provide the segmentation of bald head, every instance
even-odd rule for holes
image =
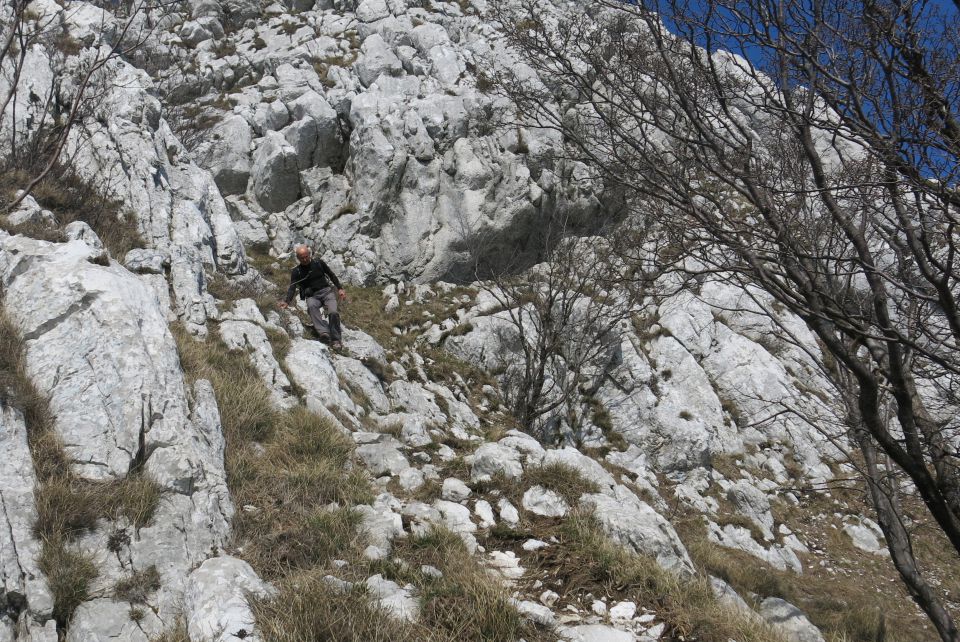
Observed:
[[[309,265],[311,258],[311,249],[306,245],[298,245],[295,249],[295,254],[298,261],[301,265]]]

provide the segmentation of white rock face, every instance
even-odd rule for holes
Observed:
[[[772,529],[774,525],[774,519],[770,510],[770,501],[764,493],[744,479],[732,485],[727,491],[727,496],[733,503],[739,512],[749,518],[762,532],[765,539],[769,540],[773,539]]]
[[[789,642],[824,642],[824,638],[820,632],[797,607],[781,599],[772,597],[762,600],[759,609],[759,613],[765,620],[783,633]]]
[[[209,168],[218,187],[223,195],[243,194],[246,190],[251,171],[250,151],[253,139],[253,131],[245,119],[238,115],[229,115],[213,129],[211,148],[208,152],[211,161]]]
[[[489,554],[488,565],[502,576],[507,582],[511,582],[522,577],[526,570],[521,566],[516,554],[511,551],[494,551]]]
[[[250,598],[267,598],[273,593],[272,589],[260,579],[247,562],[228,556],[209,558],[189,575],[184,604],[184,614],[190,639],[214,642],[230,642],[237,639],[258,641],[254,617],[249,604]]]
[[[360,56],[355,64],[355,68],[361,82],[365,86],[369,87],[381,74],[398,75],[402,69],[401,62],[377,33],[365,39],[361,47]]]
[[[327,407],[337,407],[352,416],[357,416],[362,412],[353,402],[346,391],[341,389],[337,371],[333,364],[330,350],[319,342],[300,338],[294,340],[284,361],[295,383],[304,390],[306,407],[320,415],[330,418],[339,423],[328,411]]]
[[[289,409],[298,403],[291,393],[291,384],[274,356],[273,351],[265,330],[268,325],[252,300],[245,299],[235,302],[233,311],[223,317],[218,329],[221,338],[230,350],[242,351],[248,354],[254,367],[270,391],[273,404],[279,409]]]
[[[395,618],[410,621],[415,621],[419,613],[419,603],[416,596],[414,587],[409,584],[403,587],[392,581],[388,580],[378,574],[368,578],[365,582],[371,600],[383,608]]]
[[[489,481],[493,475],[500,473],[509,478],[517,478],[522,475],[523,469],[520,460],[520,455],[515,449],[497,444],[485,443],[478,448],[472,456],[471,471],[471,481]]]
[[[453,478],[448,478],[443,481],[441,493],[441,498],[451,501],[462,501],[468,498],[471,493],[470,489],[463,481]]]
[[[80,176],[105,189],[107,196],[122,203],[125,215],[133,217],[147,246],[169,254],[172,296],[175,313],[195,334],[204,334],[206,318],[215,314],[212,300],[206,292],[206,272],[215,268],[230,274],[243,274],[247,269],[243,247],[212,176],[192,162],[166,122],[160,116],[161,108],[157,99],[150,94],[154,85],[146,73],[116,58],[103,69],[108,78],[105,91],[94,104],[96,118],[87,119],[71,135],[66,152],[74,159],[73,166]],[[37,95],[46,95],[46,88],[37,86]],[[93,7],[84,2],[80,7]]]
[[[728,524],[721,528],[711,521],[708,525],[708,537],[711,541],[726,547],[740,550],[756,557],[768,563],[779,570],[785,570],[789,569],[796,573],[802,573],[802,564],[791,546],[785,546],[771,545],[766,548],[753,539],[750,530],[736,525]]]
[[[394,510],[399,510],[399,502],[388,493],[383,493],[377,497],[372,505],[360,505],[353,509],[361,515],[361,528],[367,537],[369,545],[365,554],[370,559],[382,559],[388,557],[394,538],[405,536],[401,515]]]
[[[882,540],[882,532],[876,524],[871,520],[864,519],[861,523],[848,523],[843,526],[843,530],[850,538],[853,544],[858,548],[869,553],[882,555],[887,554],[887,550]]]
[[[506,499],[500,499],[498,502],[498,509],[501,519],[509,526],[514,527],[518,525],[520,521],[519,511]]]
[[[7,215],[7,223],[12,226],[17,226],[25,224],[38,224],[52,226],[56,225],[56,219],[51,211],[41,208],[33,196],[27,195],[16,208]]]
[[[388,475],[397,475],[411,467],[405,456],[399,451],[397,442],[392,441],[386,441],[378,443],[363,444],[356,449],[357,455],[374,476]]]
[[[50,395],[50,404],[68,452],[83,476],[93,479],[124,477],[140,449],[141,436],[171,432],[185,423],[187,411],[176,350],[165,320],[153,303],[153,296],[133,274],[118,265],[102,266],[89,261],[96,253],[80,241],[54,245],[13,236],[0,241],[0,272],[6,295],[6,309],[26,340],[29,373],[41,390]]]
[[[53,599],[46,581],[38,566],[41,544],[33,535],[32,529],[37,515],[34,500],[34,488],[36,484],[32,461],[27,442],[27,431],[22,416],[18,411],[0,404],[0,457],[4,463],[0,470],[0,516],[5,527],[0,530],[0,589],[11,604],[19,602],[23,606],[17,621],[10,621],[6,614],[0,618],[0,628],[20,626],[29,631],[40,629],[42,624],[52,618]]]
[[[634,642],[636,639],[632,633],[617,629],[611,626],[600,624],[588,624],[569,627],[565,628],[561,633],[564,639],[574,642]]]
[[[636,613],[637,607],[636,603],[629,601],[622,602],[619,602],[609,609],[609,615],[612,620],[631,620]]]
[[[68,642],[95,642],[107,639],[121,639],[133,642],[149,642],[149,638],[143,629],[157,631],[162,624],[155,614],[151,612],[139,623],[132,621],[129,616],[130,604],[118,602],[109,598],[98,598],[81,604],[77,609],[72,620],[66,638]]]
[[[186,574],[227,540],[233,508],[228,494],[223,463],[223,437],[211,384],[199,380],[192,391],[191,409],[175,346],[153,292],[137,277],[116,263],[106,266],[88,262],[99,253],[81,241],[56,244],[0,235],[0,278],[5,294],[4,309],[25,340],[27,372],[37,387],[48,396],[56,427],[78,474],[94,481],[124,477],[135,461],[143,460],[143,470],[167,492],[158,508],[153,525],[144,528],[117,552],[109,552],[106,542],[110,528],[83,537],[77,546],[92,553],[101,573],[97,581],[106,586],[126,575],[125,569],[157,566],[163,586],[151,603],[163,621],[174,617],[182,599]],[[77,612],[74,619],[75,635],[106,636],[128,615],[129,606],[107,600]]]
[[[268,211],[275,212],[281,211],[298,199],[300,194],[300,186],[297,153],[282,135],[276,132],[268,132],[253,155],[253,183],[252,188],[259,204]]]
[[[581,499],[582,504],[592,509],[595,517],[610,538],[625,547],[637,553],[655,558],[660,566],[681,576],[692,576],[695,571],[687,552],[671,524],[644,502],[623,486],[616,486],[613,496],[598,494],[585,495]]]

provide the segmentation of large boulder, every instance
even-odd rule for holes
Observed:
[[[224,196],[245,193],[251,170],[250,153],[253,136],[253,131],[246,119],[236,114],[228,116],[212,130],[211,137],[213,142],[207,155],[209,159],[208,166],[219,189]]]
[[[373,34],[365,39],[360,50],[360,55],[353,65],[362,84],[368,87],[382,74],[397,75],[402,71],[402,64],[400,60],[393,52],[379,34]]]
[[[297,152],[279,132],[269,132],[261,141],[253,157],[253,191],[260,205],[268,211],[279,212],[298,199],[300,192],[300,184]]]
[[[607,535],[614,541],[631,551],[654,558],[661,567],[684,577],[693,577],[695,570],[688,554],[672,525],[652,508],[623,486],[616,486],[613,495],[599,494],[584,495],[581,499],[582,504],[592,509],[594,517]]]
[[[760,604],[758,610],[762,618],[775,628],[779,630],[789,642],[824,642],[824,637],[817,627],[811,623],[804,613],[795,606],[779,598],[770,597],[763,600]]]

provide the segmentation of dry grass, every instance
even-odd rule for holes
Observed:
[[[253,299],[261,312],[265,314],[276,307],[277,300],[284,294],[278,289],[265,289],[259,281],[231,279],[218,273],[207,282],[207,291],[217,299],[224,301],[234,301],[246,298]]]
[[[31,194],[42,207],[52,211],[57,220],[58,226],[53,228],[37,225],[14,227],[9,231],[47,240],[62,241],[62,228],[74,221],[84,221],[97,233],[104,245],[115,258],[122,259],[129,250],[144,246],[135,218],[121,211],[121,204],[105,198],[95,186],[68,167],[57,166],[34,189]],[[0,212],[12,199],[14,192],[28,184],[29,176],[24,170],[0,172]]]
[[[20,410],[23,414],[28,434],[28,441],[37,477],[42,480],[69,472],[69,463],[62,446],[53,429],[54,419],[49,407],[48,399],[33,384],[26,373],[25,351],[21,337],[11,321],[5,314],[0,314],[0,395],[5,403]]]
[[[576,512],[556,528],[559,544],[535,552],[530,563],[553,567],[554,574],[561,579],[562,595],[582,595],[588,593],[632,600],[642,607],[656,611],[658,618],[667,624],[667,639],[695,639],[704,642],[726,642],[731,639],[747,642],[772,642],[780,639],[772,630],[717,603],[706,578],[700,576],[686,581],[663,569],[651,558],[635,555],[610,541],[590,516]]]
[[[180,328],[175,328],[182,364],[190,379],[205,378],[213,382],[227,443],[226,462],[228,481],[236,505],[250,508],[238,511],[234,523],[234,539],[247,561],[264,577],[271,580],[323,566],[338,556],[351,556],[359,545],[357,532],[358,518],[348,505],[373,501],[369,481],[363,469],[351,467],[353,442],[327,421],[300,406],[281,413],[273,408],[266,388],[245,353],[228,351],[223,343],[211,337],[205,342],[196,341]],[[344,508],[330,508],[331,503]]]
[[[490,480],[470,484],[471,488],[479,494],[486,494],[492,491],[505,498],[518,508],[522,506],[522,499],[525,492],[532,487],[537,485],[557,493],[570,505],[575,505],[582,494],[599,492],[597,484],[585,478],[574,467],[558,462],[552,464],[528,467],[520,478],[510,478],[499,472],[493,475]],[[525,524],[530,516],[521,509],[521,519]],[[469,470],[464,470],[461,474],[465,477],[469,477]]]
[[[229,351],[219,338],[212,337],[206,342],[195,340],[178,324],[171,329],[178,346],[182,368],[190,380],[207,379],[212,383],[217,400],[222,424],[228,445],[256,441],[262,441],[269,437],[279,417],[270,400],[270,394],[245,352]]]
[[[578,501],[581,495],[600,492],[599,486],[594,482],[585,478],[573,467],[560,463],[554,463],[541,466],[529,467],[524,473],[522,481],[531,487],[538,485],[561,495],[568,504],[573,505]]]
[[[181,618],[176,621],[173,628],[158,637],[153,638],[150,642],[191,642],[188,633],[186,624],[182,618]]]
[[[69,459],[54,429],[54,420],[47,398],[33,385],[26,372],[25,349],[17,330],[5,315],[0,314],[0,393],[5,403],[17,408],[23,413],[27,429],[28,442],[38,483],[35,489],[35,500],[38,516],[33,530],[43,544],[39,564],[49,583],[54,600],[54,617],[61,628],[66,626],[77,606],[87,599],[89,583],[97,576],[97,569],[88,557],[70,549],[70,543],[80,535],[94,529],[100,519],[116,520],[124,518],[137,529],[150,524],[163,495],[161,487],[141,471],[134,472],[124,478],[108,482],[93,482],[79,478],[72,472]]]
[[[764,534],[760,526],[749,518],[741,514],[734,512],[733,509],[725,510],[726,507],[722,507],[716,518],[716,522],[721,528],[725,526],[729,525],[745,529],[749,531],[752,538],[759,543],[764,543]]]
[[[529,641],[552,640],[557,637],[537,628],[523,618],[509,602],[506,590],[477,559],[468,552],[459,536],[444,528],[436,527],[426,533],[395,542],[393,562],[383,563],[374,569],[402,584],[411,583],[419,590],[421,598],[421,621],[431,634],[418,639],[447,641],[480,640],[495,642],[514,642],[521,638]],[[443,577],[434,577],[419,570],[424,565],[430,565],[440,570]]]
[[[117,520],[124,517],[132,526],[138,529],[150,524],[159,505],[164,491],[158,484],[145,475],[133,474],[118,480],[107,482],[95,482],[81,479],[71,474],[62,474],[49,477],[41,481],[37,488],[36,499],[38,518],[33,528],[38,538],[45,540],[63,538],[69,541],[95,529],[99,519]]]
[[[260,634],[264,642],[358,641],[369,642],[394,642],[432,639],[424,627],[395,620],[386,611],[371,604],[365,591],[361,587],[344,593],[332,587],[322,579],[322,573],[313,573],[286,580],[279,584],[279,593],[274,599],[255,602],[253,606]]]
[[[67,625],[77,607],[89,598],[89,585],[97,576],[97,569],[90,557],[69,549],[62,539],[45,540],[39,561],[39,568],[46,577],[54,600],[53,617],[61,629]]]
[[[817,555],[799,555],[804,565],[803,575],[777,570],[748,554],[722,547],[709,541],[701,518],[697,516],[682,518],[674,522],[694,562],[701,571],[719,577],[731,585],[746,600],[752,594],[763,597],[779,597],[799,607],[823,633],[828,642],[875,642],[879,641],[918,642],[934,639],[935,634],[923,615],[909,597],[887,556],[874,556],[855,549],[847,536],[830,525],[830,518],[843,507],[861,514],[867,510],[857,492],[834,490],[832,499],[813,493],[802,496],[802,505],[786,509],[781,505],[774,505],[775,517],[779,523],[787,523],[802,540],[828,553]],[[941,569],[946,577],[956,577],[957,559],[939,558],[931,565],[932,558],[927,558],[927,568]],[[934,533],[925,528],[916,543],[919,551]]]

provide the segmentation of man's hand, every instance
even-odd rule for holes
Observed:
[[[344,289],[340,288],[339,290],[338,288],[338,299],[341,301],[345,301],[347,297]]]
[[[278,301],[277,305],[279,309],[284,310],[288,308],[289,304],[285,301]]]

